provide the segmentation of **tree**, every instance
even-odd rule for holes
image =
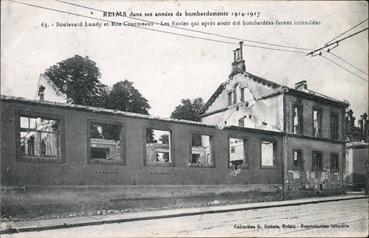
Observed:
[[[52,66],[45,71],[45,75],[54,83],[58,90],[66,95],[68,102],[76,104],[91,106],[103,106],[105,102],[104,101],[108,92],[108,87],[99,81],[101,74],[95,62],[89,59],[88,56],[84,57],[77,55],[73,56]]]
[[[127,80],[123,80],[114,84],[105,101],[105,108],[115,109],[123,111],[133,112],[148,115],[148,109],[152,108],[149,105],[147,99],[143,97],[139,91],[133,86],[133,83]]]
[[[180,119],[182,119],[194,121],[201,121],[200,113],[201,109],[204,106],[203,99],[200,97],[193,99],[192,103],[190,99],[183,99],[181,100],[181,104],[177,106],[173,112],[171,114],[171,118]]]

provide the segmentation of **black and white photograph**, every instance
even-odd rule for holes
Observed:
[[[77,237],[111,238],[126,237],[368,237],[369,168],[368,149],[368,1],[295,1],[179,0],[1,0],[0,152],[0,237],[8,238]]]

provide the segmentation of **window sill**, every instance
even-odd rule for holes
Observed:
[[[276,169],[279,167],[275,165],[272,166],[261,166],[261,169]]]
[[[21,155],[23,156],[19,157],[17,161],[20,162],[32,162],[49,163],[62,163],[64,162],[60,156],[29,156]]]
[[[144,166],[157,167],[175,167],[174,163],[172,162],[170,163],[145,163]]]
[[[188,165],[189,167],[198,168],[215,168],[215,165],[213,164],[197,164],[189,163]]]
[[[95,164],[110,165],[125,165],[123,161],[113,161],[99,160],[91,159],[87,162],[90,164]]]
[[[241,166],[237,166],[237,169],[247,169],[251,168],[247,165],[243,165]],[[228,169],[232,169],[235,170],[235,168],[231,166],[228,166]]]

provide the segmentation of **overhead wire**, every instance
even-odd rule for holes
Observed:
[[[162,26],[174,28],[182,30],[211,35],[224,38],[241,41],[254,43],[280,47],[293,49],[304,50],[313,50],[313,49],[298,47],[289,46],[278,44],[264,42],[251,40],[244,39],[235,37],[227,36],[220,34],[208,32],[181,27],[170,25],[162,25],[161,23],[144,19],[128,16],[124,17],[140,21],[151,23]],[[84,5],[69,2],[61,0],[54,0],[54,1],[66,4],[83,8],[96,11],[103,12],[108,12],[103,10],[94,8]]]
[[[339,59],[348,64],[354,68],[358,70],[367,75],[368,75],[368,72],[366,72],[358,67],[354,65],[348,61],[341,57],[335,54],[330,51],[328,53],[332,54],[334,56]]]
[[[354,33],[350,35],[335,41],[336,42],[333,42],[322,47],[312,51],[305,55],[309,56],[307,55],[315,56],[314,53],[322,50],[328,47],[336,44],[337,46],[338,44],[338,43],[348,39],[367,30],[368,30],[368,26],[367,28],[361,30]]]
[[[330,59],[327,57],[321,54],[318,55],[320,56],[334,64],[339,67],[350,73],[355,76],[363,80],[364,81],[368,81],[368,80],[364,78],[359,75],[356,74],[343,66],[331,59]]]
[[[11,0],[8,1],[28,6],[42,9],[61,13],[87,18],[102,21],[112,23],[122,23],[116,21],[108,20],[76,13],[61,10],[27,3]],[[185,34],[177,33],[161,30],[149,28],[133,25],[126,25],[136,28],[148,30],[158,32],[170,34],[185,37],[193,38],[210,41],[227,44],[238,45],[237,43],[233,42],[226,41],[213,39],[190,35]],[[305,54],[305,52],[273,48],[261,46],[244,44],[245,46],[258,48],[272,50],[282,51],[286,52],[301,53]],[[320,54],[322,57],[354,75],[362,80],[367,81],[366,79],[356,74],[334,61]],[[337,43],[362,32],[368,29],[367,28],[360,31],[350,35],[331,44],[330,45]],[[313,51],[314,52],[318,51],[329,46],[329,45],[321,48]],[[307,54],[313,54],[311,52]],[[61,1],[57,0],[55,1]]]
[[[354,26],[350,28],[344,32],[335,37],[326,43],[327,44],[328,44],[334,40],[338,38],[348,32],[360,25],[365,22],[368,21],[368,17],[367,19],[362,21]]]
[[[230,39],[238,40],[255,43],[281,47],[288,48],[306,50],[310,50],[312,49],[297,47],[293,47],[284,45],[268,43],[264,42],[248,40],[239,38],[226,36],[219,34],[190,29],[186,28],[168,25],[163,25],[165,26],[183,30],[199,33],[216,36],[225,38]],[[55,1],[87,9],[102,12],[107,12],[100,9],[90,7],[85,5],[77,4],[61,0],[55,0]],[[357,24],[329,41],[326,45],[348,32],[352,30],[363,23],[369,19],[366,19]],[[366,74],[369,74],[344,59],[329,51],[329,53],[338,58],[358,70]],[[130,19],[161,25],[161,24],[157,22],[128,16],[124,16]],[[357,75],[351,71],[345,68],[334,61],[328,58],[323,56],[325,58],[340,67],[360,78],[365,80],[365,79]],[[335,42],[338,47],[338,43],[351,37],[364,31],[368,29],[368,28],[362,30]],[[260,46],[249,45],[245,44],[245,46],[260,48],[264,49],[277,50],[282,50],[268,47]],[[287,52],[291,52],[304,53],[299,51],[289,51]],[[286,51],[288,50],[284,50],[282,51]]]

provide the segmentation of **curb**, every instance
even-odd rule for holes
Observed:
[[[261,205],[252,207],[228,208],[224,208],[212,210],[208,210],[191,212],[184,212],[175,214],[159,215],[155,215],[142,217],[130,218],[125,218],[113,219],[109,220],[81,222],[70,224],[65,223],[57,225],[52,225],[37,227],[30,227],[12,228],[4,230],[0,230],[0,234],[8,234],[24,232],[40,231],[57,229],[61,229],[77,227],[108,224],[137,221],[158,219],[179,217],[206,214],[220,213],[229,212],[250,210],[257,209],[261,209],[279,207],[284,207],[300,205],[321,203],[339,201],[350,200],[365,199],[369,198],[366,194],[361,196],[344,198],[335,198],[322,200],[310,201],[304,201],[292,203],[284,204]]]

